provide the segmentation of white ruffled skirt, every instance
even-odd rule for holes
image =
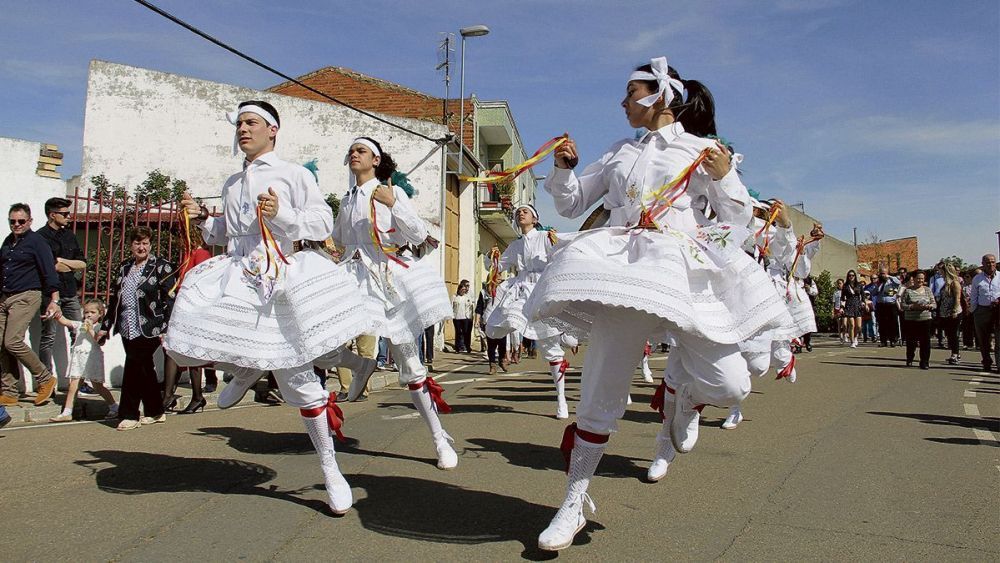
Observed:
[[[525,305],[524,314],[530,320],[543,320],[557,326],[572,326],[576,335],[586,335],[594,318],[610,307],[631,309],[663,320],[655,334],[680,331],[722,344],[735,344],[792,323],[783,295],[779,295],[766,272],[739,247],[748,234],[747,229],[720,224],[698,228],[693,234],[670,229],[663,231],[611,227],[560,235],[548,264]]]
[[[378,264],[373,264],[363,259],[354,259],[344,263],[345,268],[352,274],[356,285],[376,308],[369,313],[380,319],[378,331],[373,334],[387,338],[395,344],[413,343],[422,335],[425,328],[452,318],[453,312],[447,288],[439,273],[431,264],[408,256],[398,256],[407,267],[391,261]]]
[[[313,250],[305,250],[288,257],[289,263],[269,299],[262,299],[254,282],[244,271],[244,259],[223,255],[203,262],[188,272],[177,295],[163,346],[180,366],[194,366],[212,363],[221,369],[244,367],[269,370],[301,366],[344,345],[359,335],[377,333],[382,319],[372,314],[372,300],[360,291],[352,276],[325,255]]]
[[[525,338],[537,340],[558,335],[564,331],[540,321],[528,322],[524,312],[524,306],[535,286],[534,282],[524,279],[511,278],[502,283],[497,289],[495,300],[496,306],[486,320],[486,335],[491,338],[502,338],[511,333],[518,332]]]

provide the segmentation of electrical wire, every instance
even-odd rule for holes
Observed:
[[[212,43],[234,54],[259,67],[297,85],[326,99],[385,124],[430,141],[443,145],[451,139],[452,135],[438,138],[434,138],[354,106],[309,86],[290,76],[219,40],[158,7],[147,0],[133,0],[141,5]]]

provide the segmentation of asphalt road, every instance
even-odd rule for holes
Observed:
[[[490,377],[477,357],[450,356],[438,378],[456,412],[442,419],[456,440],[461,464],[452,472],[437,471],[428,432],[411,407],[407,391],[381,391],[366,402],[346,405],[346,434],[357,442],[340,450],[338,459],[355,495],[355,509],[340,519],[328,515],[318,462],[294,408],[249,406],[188,416],[171,416],[167,423],[122,433],[101,422],[60,425],[26,425],[0,430],[0,482],[3,491],[0,560],[11,561],[318,560],[539,560],[557,556],[536,550],[536,539],[562,501],[565,483],[559,443],[565,423],[554,419],[553,389],[541,360],[521,362],[518,373]],[[945,351],[935,349],[930,372],[904,368],[901,349],[843,348],[823,338],[812,353],[800,355],[797,384],[759,379],[744,409],[746,420],[733,431],[719,429],[725,410],[706,408],[700,440],[694,452],[678,457],[663,482],[643,483],[659,422],[647,405],[654,389],[636,376],[632,404],[612,440],[590,489],[598,510],[573,546],[557,557],[587,561],[692,560],[1000,560],[1000,441],[1000,375],[979,373],[973,364],[944,366]],[[569,389],[572,410],[577,394],[582,353],[572,359]],[[665,357],[656,354],[652,366],[662,369]]]

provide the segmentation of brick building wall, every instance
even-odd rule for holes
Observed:
[[[300,82],[337,99],[364,110],[439,123],[443,122],[444,100],[391,82],[365,75],[343,67],[326,67],[297,78]],[[325,98],[292,82],[286,82],[268,89],[275,93],[317,101],[332,103]],[[474,103],[468,98],[465,102],[465,123],[464,140],[467,148],[474,149]],[[460,114],[459,99],[448,100],[448,128],[458,136],[458,125]]]
[[[900,266],[905,267],[909,272],[919,268],[918,249],[918,237],[908,237],[895,239],[873,244],[858,245],[858,264],[865,264],[876,274],[879,267],[885,266],[891,271],[896,271]]]

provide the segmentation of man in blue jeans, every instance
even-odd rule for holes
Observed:
[[[78,288],[76,274],[86,268],[86,259],[74,233],[67,228],[70,221],[72,201],[64,198],[55,197],[47,200],[44,206],[47,223],[36,232],[47,242],[56,261],[55,266],[60,283],[59,290],[60,299],[58,304],[65,318],[77,321],[82,320],[81,306],[77,296]],[[52,352],[57,331],[62,329],[60,324],[54,319],[43,320],[39,345],[38,356],[43,365],[49,370],[53,369]],[[74,331],[69,330],[70,343],[75,337]]]
[[[4,427],[11,422],[12,418],[7,412],[6,407],[0,405],[0,428]]]

